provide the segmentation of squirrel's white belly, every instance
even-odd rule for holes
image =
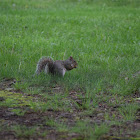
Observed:
[[[63,68],[63,74],[62,72],[63,76],[64,76],[66,72],[66,70],[67,69]]]

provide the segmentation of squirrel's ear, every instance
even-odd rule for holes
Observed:
[[[70,56],[70,60],[74,59],[72,58],[74,57]]]

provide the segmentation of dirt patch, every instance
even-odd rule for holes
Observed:
[[[100,98],[100,94],[98,94],[96,98],[99,98],[96,108],[93,105],[93,109],[86,112],[86,107],[83,106],[86,100],[85,93],[81,91],[70,91],[67,97],[68,98],[71,109],[70,111],[59,110],[55,110],[51,108],[44,110],[44,111],[32,109],[26,102],[31,99],[35,103],[38,101],[42,102],[46,100],[39,95],[35,96],[36,95],[28,95],[22,92],[19,93],[20,95],[17,94],[17,90],[14,90],[13,85],[16,82],[15,79],[3,79],[0,84],[0,91],[11,91],[18,99],[17,105],[13,106],[10,104],[6,106],[2,104],[6,102],[12,94],[8,94],[9,97],[0,96],[0,127],[1,125],[0,134],[0,139],[8,139],[12,140],[19,139],[25,139],[56,140],[54,139],[61,140],[69,140],[74,139],[83,140],[87,138],[82,133],[70,132],[68,128],[73,128],[76,124],[77,121],[83,121],[88,119],[91,125],[99,125],[104,124],[109,125],[110,129],[108,133],[100,139],[114,139],[116,136],[118,139],[125,138],[138,137],[137,133],[133,133],[140,130],[140,109],[137,109],[134,119],[130,121],[124,120],[123,115],[119,113],[118,109],[129,104],[134,103],[140,104],[140,100],[139,99],[140,95],[138,91],[131,96],[124,97],[123,99],[118,96],[114,96],[106,94]],[[59,91],[62,91],[60,87],[53,87],[52,91],[59,93]],[[64,123],[66,127],[63,129],[64,126],[57,126]],[[104,97],[108,96],[108,100],[104,99]],[[21,104],[21,97],[24,100]],[[93,104],[92,99],[89,104]]]
[[[3,90],[7,88],[11,88],[12,85],[16,83],[16,81],[13,77],[12,79],[10,78],[6,78],[2,79],[2,81],[0,83],[0,89]]]

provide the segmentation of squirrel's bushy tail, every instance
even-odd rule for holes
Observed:
[[[42,57],[38,62],[36,67],[36,71],[35,74],[39,75],[37,74],[41,74],[39,73],[43,70],[45,70],[46,65],[51,64],[49,63],[53,63],[53,60],[49,57]]]

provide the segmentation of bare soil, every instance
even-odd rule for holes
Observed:
[[[26,110],[26,113],[22,116],[20,116],[10,111],[14,108],[6,107],[0,107],[0,127],[1,125],[0,134],[0,139],[3,140],[21,140],[25,139],[38,140],[70,140],[74,139],[81,140],[87,139],[81,134],[69,132],[60,132],[53,126],[47,125],[46,123],[47,119],[48,121],[53,118],[56,122],[60,122],[64,120],[67,125],[67,126],[71,127],[75,125],[76,119],[77,117],[80,121],[81,120],[89,119],[91,123],[95,124],[100,125],[104,123],[110,126],[110,130],[107,134],[100,138],[101,139],[114,139],[118,140],[136,138],[137,136],[135,132],[139,130],[140,130],[140,108],[138,109],[136,114],[135,116],[135,120],[131,121],[123,121],[122,122],[123,118],[120,114],[119,115],[118,108],[128,103],[130,103],[132,98],[140,98],[140,94],[137,90],[132,96],[128,96],[122,101],[124,102],[120,101],[120,104],[115,103],[115,101],[114,96],[108,95],[110,94],[104,96],[109,96],[109,102],[113,104],[111,105],[107,102],[103,100],[102,99],[100,103],[99,101],[98,107],[95,108],[92,113],[83,114],[83,109],[78,109],[73,105],[72,107],[74,112],[56,111],[52,109],[49,109],[44,112],[36,112],[31,109],[27,106],[28,107],[22,107],[21,106],[22,110]],[[28,127],[29,129],[31,128],[35,128],[35,133],[31,136],[22,136],[18,135],[13,131],[12,127],[17,125],[24,126]],[[14,79],[8,79],[4,78],[0,83],[0,89],[1,91],[6,90],[14,92],[19,92],[25,96],[23,92],[15,90],[12,85],[15,84],[16,80]],[[76,94],[78,94],[78,92],[74,91],[70,91],[69,96],[69,98],[72,98],[77,104],[82,105],[83,100],[77,98]],[[117,124],[113,124],[111,120],[106,120],[105,118],[105,114],[107,113],[109,114],[109,118],[113,118],[115,115],[115,119],[121,123]],[[0,97],[0,103],[5,101],[5,97]],[[43,135],[43,132],[47,132],[47,135]],[[135,101],[139,104],[140,104],[140,100]],[[40,98],[39,96],[36,98]],[[119,97],[118,95],[118,99],[119,101]],[[60,90],[59,87],[58,90]],[[85,93],[80,93],[83,94]]]

